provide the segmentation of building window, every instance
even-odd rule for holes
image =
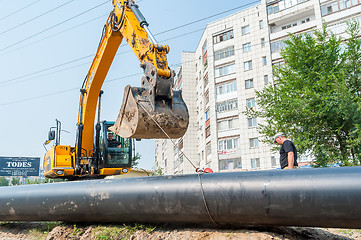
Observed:
[[[300,22],[303,24],[310,21],[310,18],[307,18],[303,20]]]
[[[253,79],[247,79],[249,80],[245,80],[245,88],[248,89],[255,87],[254,86],[254,84]]]
[[[246,100],[246,104],[248,108],[252,108],[255,107],[256,103],[255,105],[255,98],[250,98]]]
[[[242,35],[245,35],[250,33],[250,29],[249,25],[242,27]]]
[[[259,146],[258,138],[250,138],[249,140],[250,144],[250,148],[255,148]]]
[[[228,40],[233,38],[234,37],[233,34],[233,29],[228,31],[227,31],[214,36],[213,35],[213,40],[214,44]]]
[[[245,53],[251,51],[251,43],[249,42],[247,43],[246,43],[242,45],[243,53]]]
[[[219,169],[222,170],[229,170],[238,169],[242,169],[242,167],[241,158],[236,158],[234,159],[230,159],[220,160],[219,163]]]
[[[207,128],[206,126],[205,133],[206,138],[210,136],[211,132],[210,130],[210,126],[208,126]]]
[[[262,57],[264,67],[266,64],[267,66],[267,57],[265,55],[264,57]]]
[[[229,47],[219,50],[214,53],[215,57],[215,60],[219,60],[227,57],[232,56],[235,54],[234,47],[235,46],[230,46],[232,47]]]
[[[265,47],[265,38],[261,38],[261,47]]]
[[[204,71],[206,69],[208,65],[207,54],[207,41],[205,41],[202,47],[202,61]]]
[[[237,91],[237,86],[236,81],[232,81],[225,83],[216,85],[216,94],[217,96],[230,93],[230,92],[234,92]]]
[[[233,119],[229,119],[218,121],[217,124],[217,128],[219,131],[226,130],[234,129],[239,127],[238,118],[231,118]]]
[[[271,53],[274,53],[281,52],[281,50],[285,48],[285,46],[283,42],[283,40],[277,40],[279,41],[273,42],[271,44]]]
[[[205,149],[206,147],[206,156],[207,156],[211,154],[211,142],[207,143]]]
[[[276,168],[277,166],[276,159],[273,155],[271,158],[271,166],[272,168]]]
[[[178,155],[179,148],[178,145],[175,145],[174,148],[174,156]]]
[[[216,67],[215,70],[215,77],[218,77],[230,74],[235,73],[235,63],[231,63],[233,64],[225,65],[220,67]]]
[[[262,29],[264,28],[263,20],[260,20],[259,23],[259,28]]]
[[[226,112],[238,109],[238,104],[237,99],[230,99],[232,100],[225,101],[217,104],[216,107],[216,111],[219,113]]]
[[[183,149],[183,145],[184,147],[183,143],[183,139],[180,139],[178,143],[179,147],[179,149]]]
[[[252,60],[244,62],[244,71],[252,70],[253,69],[252,66]]]
[[[280,10],[279,7],[279,3],[277,3],[279,2],[275,3],[271,5],[267,6],[267,12],[270,16],[270,14],[278,12]]]
[[[218,153],[221,154],[225,154],[235,152],[235,148],[236,150],[238,147],[238,137],[235,138],[223,139],[222,139],[218,141]]]
[[[268,75],[264,75],[264,81],[265,85],[269,83]]]
[[[208,89],[204,95],[205,100],[205,104],[208,104],[209,102],[209,92]]]
[[[203,81],[204,79],[204,86],[205,88],[208,84],[208,80],[209,82],[208,77],[208,73],[204,76]]]
[[[256,169],[260,168],[260,159],[258,158],[252,158],[251,161],[251,167],[252,169]]]
[[[249,128],[254,127],[258,126],[257,125],[257,118],[256,117],[254,118],[250,118],[246,119],[248,120],[248,126]]]
[[[183,164],[184,159],[184,155],[183,154],[179,157],[176,157],[175,159],[174,166],[175,168],[178,167],[182,162]]]
[[[205,113],[205,116],[206,120],[205,118],[206,121],[209,120],[210,117],[209,114],[210,116],[209,111],[208,109]]]
[[[272,4],[267,6],[267,12],[269,15],[285,9],[287,9],[298,4],[308,1],[309,0],[281,0],[276,2],[272,0],[272,2],[275,2],[275,3]],[[271,1],[268,1],[266,2],[271,2]]]
[[[284,26],[281,27],[282,31],[283,30],[290,28],[294,26],[297,26],[297,23],[292,23],[294,24],[288,24]]]

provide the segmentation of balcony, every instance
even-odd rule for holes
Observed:
[[[269,25],[277,24],[279,22],[289,22],[293,20],[291,19],[296,19],[304,15],[311,10],[314,12],[314,4],[316,4],[312,1],[306,0],[289,0],[286,2],[291,2],[291,4],[286,4],[285,2],[287,1],[283,0],[278,2],[267,6],[268,15],[268,19]],[[269,9],[273,7],[274,10],[276,4],[279,6],[279,9],[270,13]]]

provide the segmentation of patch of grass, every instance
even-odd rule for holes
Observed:
[[[29,233],[32,235],[37,235],[37,233],[41,233],[46,235],[54,228],[58,226],[63,226],[63,224],[64,223],[60,222],[50,221],[52,222],[47,222],[39,223],[39,225],[35,228],[29,230]]]
[[[341,229],[343,230],[339,230],[339,232],[344,234],[350,236],[353,234],[353,230],[349,229]]]
[[[46,235],[47,237],[47,232],[43,232],[38,230],[40,229],[32,228],[34,229],[30,229],[29,232],[30,239],[35,240],[40,240],[45,239]]]
[[[76,226],[76,224],[74,224],[73,227],[73,231],[71,235],[73,236],[77,236],[79,233],[79,235],[83,234],[83,231]]]
[[[94,229],[94,234],[96,238],[96,239],[100,240],[125,239],[129,239],[136,231],[140,230],[144,230],[148,233],[150,233],[154,231],[157,227],[157,226],[148,225],[136,224],[123,224],[123,225],[116,226],[118,225],[103,226],[99,226]]]
[[[148,225],[147,227],[146,225],[146,230],[148,234],[152,233],[157,227],[157,226]]]

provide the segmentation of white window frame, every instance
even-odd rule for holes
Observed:
[[[251,42],[247,42],[249,43],[246,43],[242,45],[242,49],[243,53],[247,53],[247,52],[251,51]]]
[[[239,137],[234,137],[236,138],[230,138],[222,139],[218,140],[218,151],[221,151],[234,150],[238,148],[238,145]]]
[[[249,140],[250,148],[255,148],[259,147],[259,142],[258,137],[254,138],[250,138]]]
[[[245,89],[249,89],[254,88],[254,83],[253,79],[248,79],[246,80],[245,81]]]
[[[230,63],[232,64],[225,65],[218,67],[215,68],[214,72],[215,78],[223,76],[230,74],[235,73],[235,63]]]
[[[247,119],[248,125],[249,128],[256,127],[257,127],[257,118],[255,117],[253,118],[249,118]]]
[[[246,104],[248,108],[252,108],[256,106],[255,98],[254,97],[252,98],[246,99]]]
[[[237,90],[237,84],[235,80],[233,81],[232,81],[221,84],[216,85],[216,96],[218,96],[231,93],[232,92],[236,92]]]
[[[216,105],[216,112],[219,113],[231,111],[237,110],[238,108],[238,102],[237,98],[233,99],[232,99],[218,103]]]
[[[250,33],[250,26],[248,25],[243,27],[242,26],[241,33],[242,31],[242,35],[246,35]]]
[[[260,167],[260,159],[258,158],[251,158],[251,168],[254,169],[259,169]]]
[[[232,56],[235,54],[234,47],[235,46],[231,46],[217,51],[214,53],[215,57],[215,61],[218,60]]]
[[[252,62],[252,60],[250,60],[245,62],[244,63],[244,71],[248,71],[253,69]]]

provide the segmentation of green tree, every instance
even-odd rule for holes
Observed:
[[[16,185],[20,185],[20,177],[12,177],[11,181],[11,185],[15,186]]]
[[[139,165],[139,161],[141,157],[141,156],[142,155],[137,152],[135,156],[133,156],[132,161],[132,167],[135,167]]]
[[[4,177],[0,177],[0,186],[9,186],[9,181]]]
[[[291,35],[289,39],[285,41],[286,48],[280,53],[286,63],[274,69],[275,85],[268,85],[262,90],[256,92],[258,109],[247,109],[246,114],[250,117],[263,117],[267,123],[259,126],[261,134],[266,137],[268,142],[273,144],[269,138],[279,131],[284,132],[293,139],[300,153],[311,150],[316,159],[316,163],[321,166],[336,162],[345,165],[359,165],[361,157],[361,83],[360,79],[361,73],[361,42],[358,22],[348,23],[348,38],[342,46],[342,40],[326,30],[326,25],[320,30],[315,30],[313,34]]]

